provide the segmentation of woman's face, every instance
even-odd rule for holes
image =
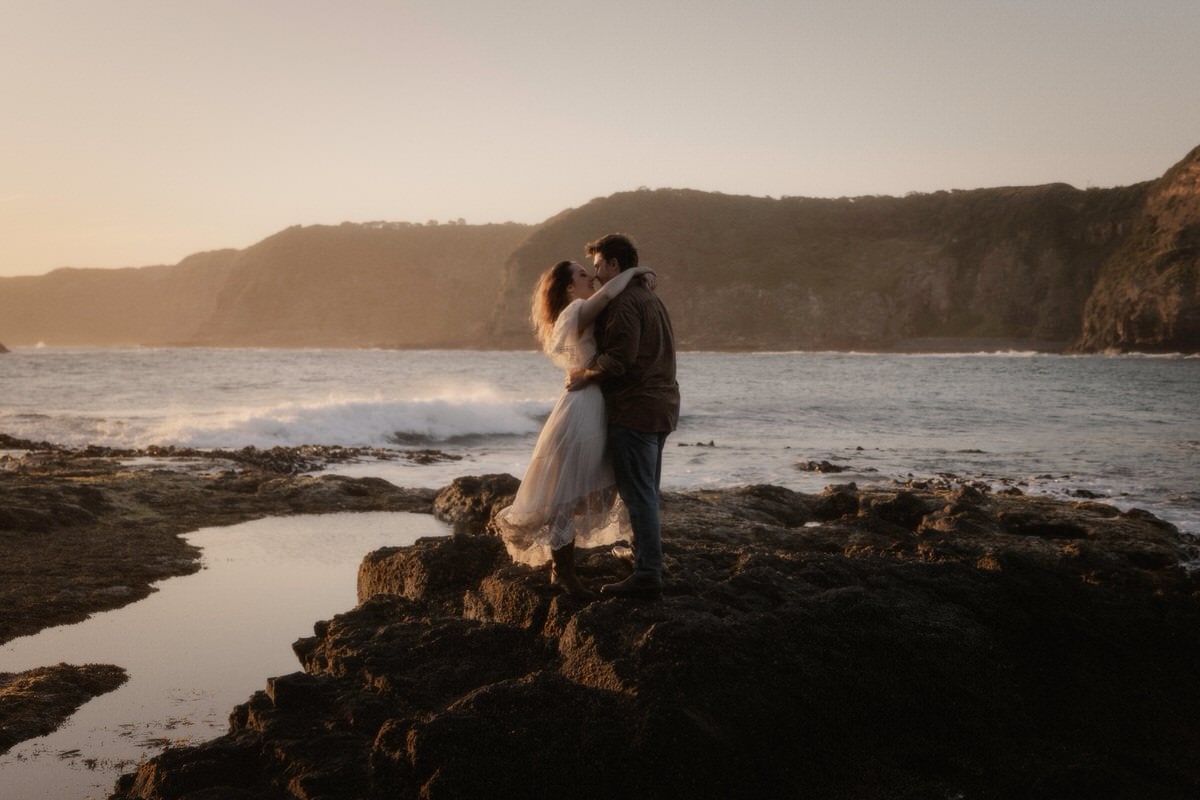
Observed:
[[[571,267],[572,273],[572,280],[568,287],[568,296],[572,299],[588,299],[593,293],[593,278],[589,272],[581,265],[577,263],[572,263]]]

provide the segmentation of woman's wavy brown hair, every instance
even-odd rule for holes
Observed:
[[[573,267],[575,262],[565,260],[559,262],[544,272],[538,282],[532,297],[531,319],[536,337],[543,346],[550,336],[557,318],[568,303],[567,291],[574,275]]]

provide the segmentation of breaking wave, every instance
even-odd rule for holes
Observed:
[[[523,437],[536,434],[552,406],[549,401],[517,400],[478,396],[467,398],[444,398],[393,400],[337,400],[315,403],[287,403],[269,407],[219,411],[187,412],[178,415],[111,418],[84,416],[13,415],[0,420],[0,429],[14,436],[72,446],[91,444],[113,447],[143,447],[154,445],[206,448],[272,447],[317,444],[356,447],[435,446],[442,444],[473,444],[499,438]]]

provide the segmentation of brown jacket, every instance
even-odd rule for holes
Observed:
[[[680,395],[677,380],[673,329],[665,306],[656,294],[639,281],[635,281],[609,303],[596,320],[594,329],[599,353],[595,365],[601,372],[599,379],[604,396],[609,424],[616,425],[647,433],[675,431],[679,417]]]

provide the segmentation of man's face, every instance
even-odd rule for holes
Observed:
[[[620,273],[618,261],[614,258],[606,261],[600,252],[593,253],[593,264],[595,268],[595,275],[600,284],[604,284]]]

